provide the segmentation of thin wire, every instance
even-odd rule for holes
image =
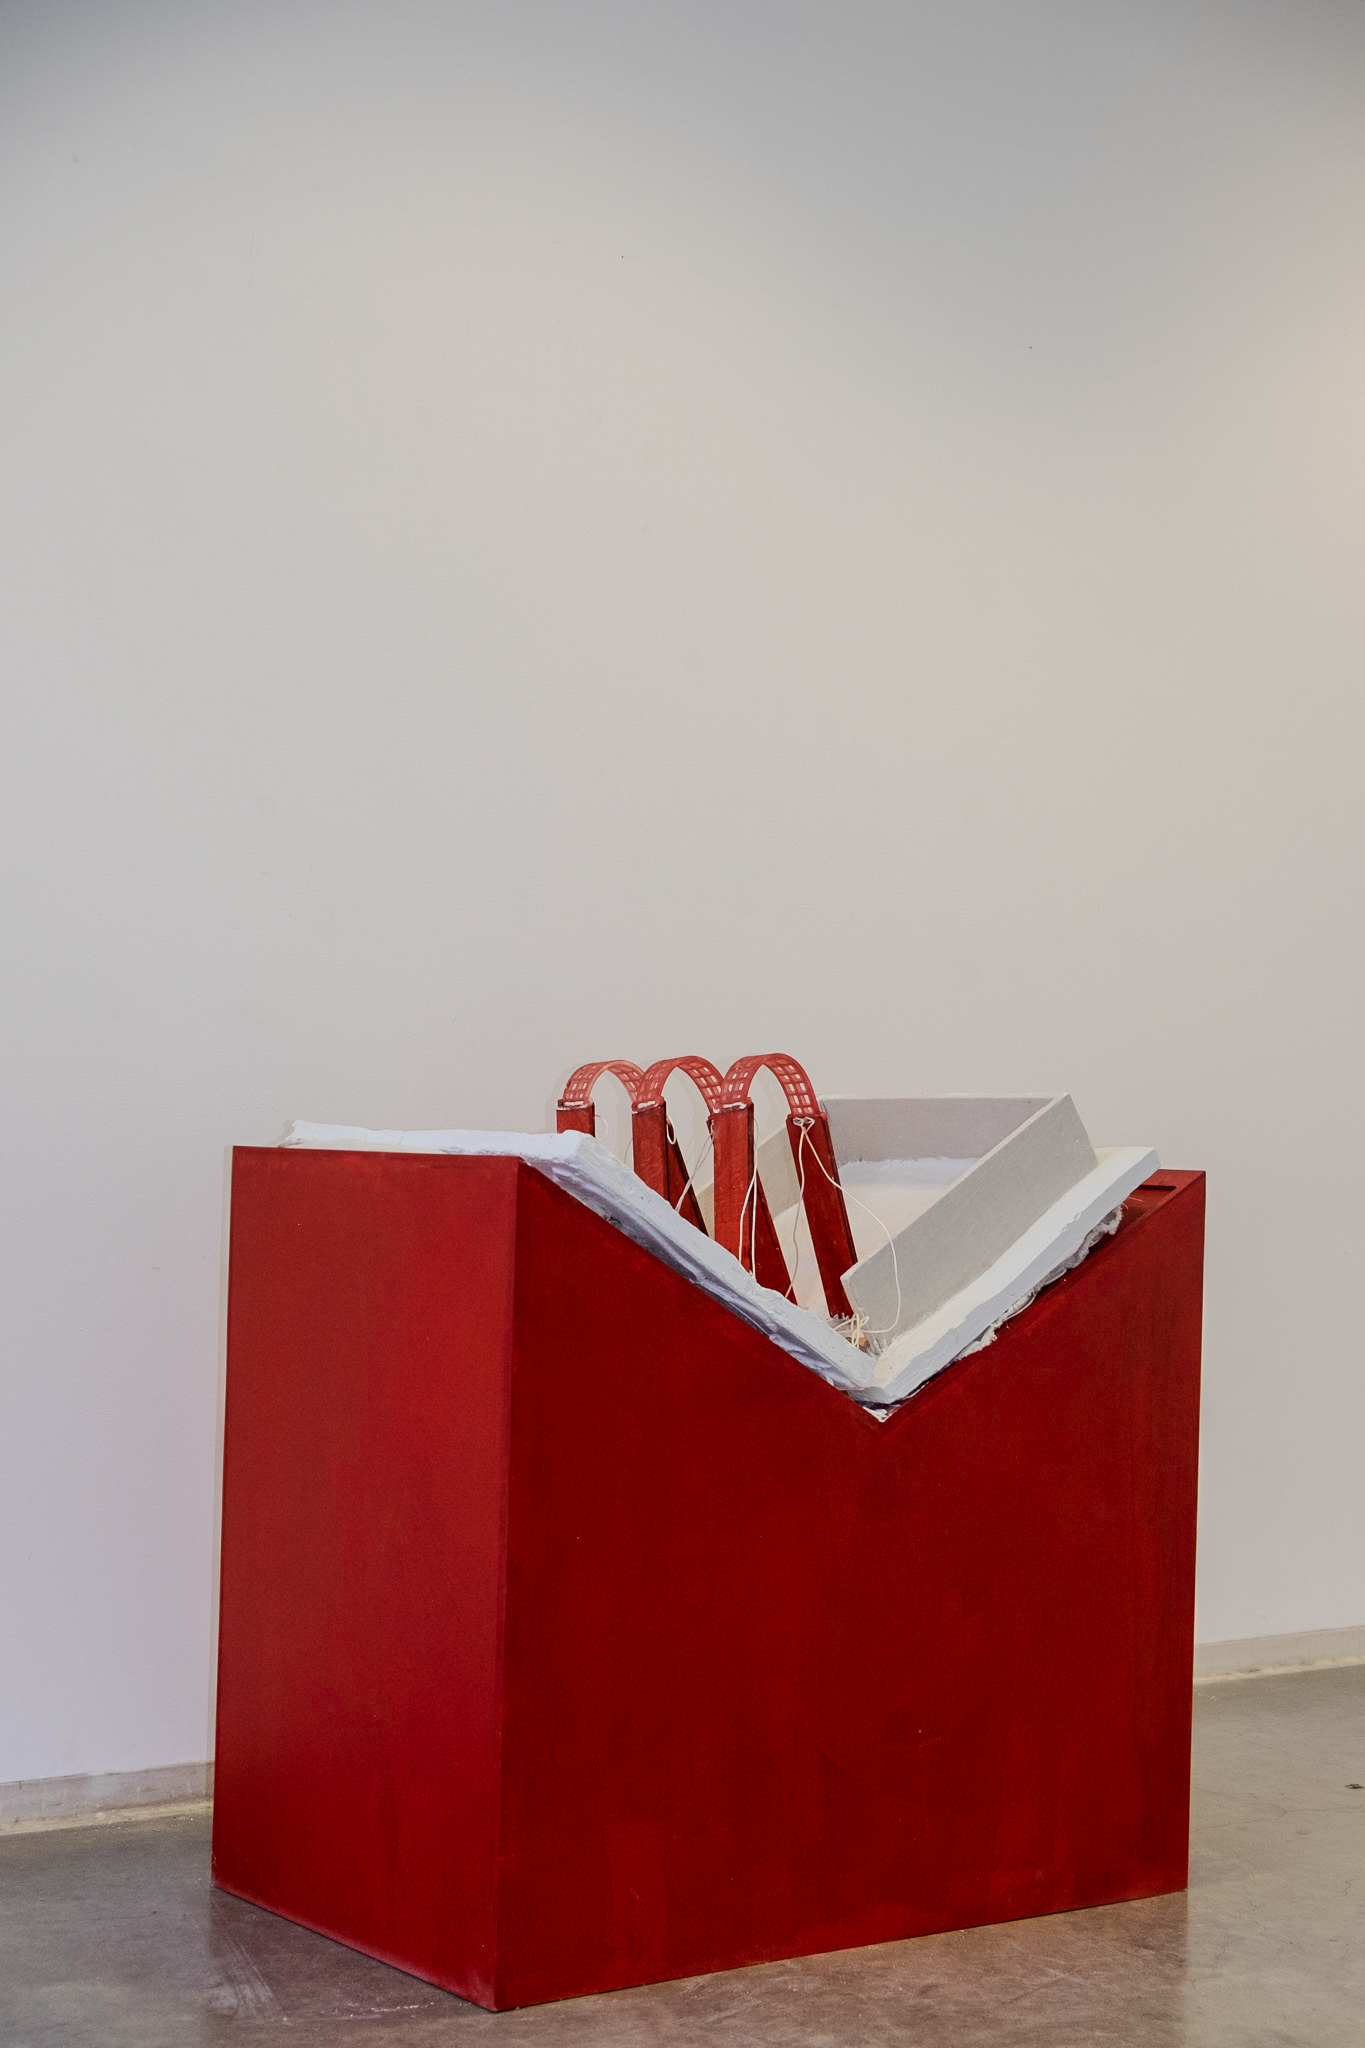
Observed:
[[[679,1210],[693,1184],[695,1174],[699,1171],[712,1144],[711,1132],[708,1124],[705,1142],[699,1153],[697,1163],[689,1172],[682,1191],[674,1205],[675,1210]],[[669,1134],[672,1136],[671,1120],[668,1125]]]
[[[739,1236],[741,1264],[743,1263],[744,1219],[752,1196],[754,1200],[754,1211],[750,1233],[750,1258],[748,1270],[756,1276],[756,1238],[757,1206],[756,1193],[758,1182],[758,1144],[755,1132],[753,1151],[754,1162],[753,1173],[741,1207]]]
[[[798,1201],[794,1211],[792,1261],[792,1282],[794,1291],[796,1275],[799,1263],[799,1228],[804,1206],[804,1184],[805,1172],[803,1150],[803,1146],[798,1148]],[[804,1142],[804,1122],[798,1127],[802,1128]]]
[[[874,1220],[885,1236],[892,1255],[897,1301],[895,1316],[892,1324],[880,1329],[867,1328],[864,1333],[870,1337],[892,1334],[899,1323],[903,1302],[899,1276],[897,1255],[893,1238],[883,1220],[863,1202],[842,1187],[841,1183],[834,1179],[825,1168],[818,1151],[812,1144],[811,1151],[817,1165],[828,1181],[846,1201],[850,1200]],[[803,1153],[807,1138],[807,1132],[815,1119],[797,1119],[801,1134],[801,1144]]]
[[[703,1146],[699,1151],[698,1158],[695,1164],[688,1173],[682,1190],[674,1205],[675,1212],[681,1211],[681,1206],[693,1184],[694,1178],[704,1162],[708,1151],[712,1149],[713,1140],[712,1135],[711,1120],[708,1115],[707,1121],[706,1134]],[[664,1105],[667,1137],[674,1143],[681,1155],[681,1147],[678,1143],[674,1127],[665,1100]],[[698,1085],[693,1081],[694,1088]]]
[[[624,1149],[619,1150],[612,1146],[607,1147],[623,1164],[633,1163],[633,1128],[631,1114],[628,1109],[625,1130]],[[595,1091],[600,1082],[606,1078],[606,1074],[598,1076],[589,1095],[587,1106],[592,1110],[594,1123],[593,1136],[598,1137],[599,1123],[605,1124],[608,1120],[606,1112],[600,1109],[595,1098]],[[624,1087],[618,1075],[610,1076]],[[599,1142],[607,1143],[605,1132]]]

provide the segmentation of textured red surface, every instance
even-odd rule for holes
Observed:
[[[239,1152],[235,1178],[214,1875],[227,1887],[496,2007],[1178,1888],[1186,1874],[1203,1176],[1167,1172],[1133,1198],[1122,1229],[975,1357],[957,1363],[881,1424],[530,1169],[506,1161],[294,1152]]]
[[[227,1888],[486,2003],[492,1999],[505,1485],[517,1164],[508,1161],[246,1150],[234,1156],[214,1820],[214,1876]]]

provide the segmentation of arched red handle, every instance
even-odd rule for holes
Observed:
[[[582,1065],[570,1076],[557,1105],[557,1128],[558,1132],[581,1131],[594,1136],[596,1131],[596,1115],[592,1097],[593,1088],[603,1073],[612,1072],[625,1086],[633,1108],[640,1083],[644,1077],[642,1069],[632,1062],[620,1060],[605,1060]]]
[[[752,1082],[760,1069],[767,1068],[783,1087],[791,1115],[818,1115],[819,1105],[812,1085],[802,1066],[789,1054],[749,1055],[734,1062],[724,1075],[721,1107],[736,1107],[749,1100]]]
[[[719,1070],[708,1060],[695,1054],[656,1061],[642,1076],[636,1095],[636,1108],[650,1108],[662,1104],[665,1085],[675,1071],[683,1071],[695,1083],[710,1115],[719,1107],[723,1097],[723,1081]]]

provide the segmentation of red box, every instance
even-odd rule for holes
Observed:
[[[1164,1172],[1130,1198],[1122,1227],[979,1353],[955,1363],[882,1423],[524,1163],[510,1159],[243,1148],[234,1159],[213,1877],[220,1886],[494,2009],[749,1963],[1169,1891],[1186,1884],[1204,1177]]]

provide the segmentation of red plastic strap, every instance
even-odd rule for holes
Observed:
[[[584,1064],[571,1075],[557,1104],[557,1128],[559,1132],[579,1131],[595,1136],[596,1114],[592,1098],[593,1087],[603,1073],[609,1072],[616,1076],[625,1087],[633,1108],[643,1073],[635,1063],[619,1060],[608,1060]]]
[[[710,1061],[695,1055],[657,1061],[643,1074],[635,1098],[635,1107],[640,1110],[655,1107],[663,1103],[665,1085],[675,1071],[682,1071],[692,1080],[701,1094],[709,1116],[720,1106],[723,1095],[723,1083],[721,1073]]]
[[[748,1100],[753,1079],[759,1070],[766,1067],[783,1087],[790,1113],[799,1116],[816,1116],[819,1112],[818,1102],[810,1080],[799,1063],[788,1054],[775,1054],[747,1056],[733,1063],[723,1078],[723,1107],[735,1107]]]
[[[559,1100],[558,1108],[587,1108],[591,1103],[593,1086],[603,1073],[610,1072],[623,1082],[633,1106],[644,1071],[632,1062],[621,1060],[604,1060],[580,1066],[570,1077]]]
[[[713,1121],[715,1176],[713,1187],[716,1240],[734,1253],[760,1283],[795,1301],[794,1289],[778,1239],[761,1179],[754,1172],[754,1108],[748,1099],[721,1107]]]

